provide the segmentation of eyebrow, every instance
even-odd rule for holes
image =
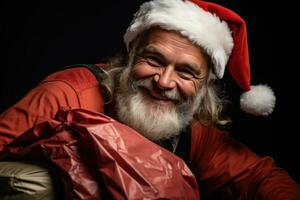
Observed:
[[[159,59],[164,60],[168,60],[158,49],[152,46],[148,46],[144,48],[141,52],[142,54],[146,54],[148,53],[158,57]],[[187,68],[193,71],[196,75],[200,75],[201,74],[200,67],[200,66],[194,63],[181,63],[177,65],[181,68]]]
[[[148,53],[156,56],[163,60],[167,60],[167,58],[161,53],[160,52],[158,49],[152,46],[148,46],[144,48],[141,53],[144,54],[148,54]]]

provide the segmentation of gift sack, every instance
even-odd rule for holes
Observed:
[[[145,138],[141,135],[131,128],[105,115],[81,109],[62,109],[58,115],[57,120],[48,120],[38,123],[31,129],[14,140],[9,144],[1,155],[0,160],[41,160],[45,159],[55,164],[59,169],[64,185],[64,190],[68,198],[73,199],[184,199],[200,199],[197,183],[194,176],[183,160],[165,149]]]

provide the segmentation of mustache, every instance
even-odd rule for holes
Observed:
[[[173,101],[177,101],[180,102],[184,101],[184,100],[180,94],[180,93],[177,88],[174,88],[170,90],[162,90],[159,88],[154,84],[153,84],[152,80],[148,79],[146,80],[137,80],[132,82],[132,84],[134,91],[138,91],[140,87],[141,88],[144,88],[150,91],[150,92],[153,91],[160,94],[160,95]]]

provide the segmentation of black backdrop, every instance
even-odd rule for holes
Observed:
[[[10,1],[6,0],[0,2],[0,66],[1,70],[0,79],[0,111],[2,112],[17,101],[30,89],[49,74],[70,64],[89,63],[97,63],[103,58],[114,54],[124,47],[122,41],[122,36],[126,29],[134,12],[142,1],[87,1],[79,3],[69,3],[65,2],[57,3],[42,1],[36,4],[30,4],[24,1]],[[279,166],[285,168],[299,183],[300,179],[300,167],[297,160],[300,148],[297,139],[298,129],[296,96],[297,88],[296,63],[297,55],[289,48],[296,45],[295,25],[291,19],[295,18],[290,5],[273,3],[272,1],[244,0],[213,0],[232,9],[242,16],[247,23],[252,75],[252,84],[266,83],[272,87],[277,96],[277,103],[275,111],[268,117],[254,117],[241,112],[238,108],[239,89],[229,76],[225,77],[225,83],[234,106],[229,107],[233,117],[233,123],[231,129],[231,135],[242,142],[260,155],[269,155],[273,157]]]

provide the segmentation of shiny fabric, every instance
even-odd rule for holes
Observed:
[[[80,109],[74,109],[72,110],[62,111],[59,116],[59,121],[53,120],[38,124],[32,129],[18,138],[8,145],[0,159],[40,159],[45,157],[49,159],[59,167],[64,175],[65,187],[70,199],[141,199],[199,199],[199,191],[197,185],[196,179],[183,160],[140,135],[130,128],[104,115]]]

